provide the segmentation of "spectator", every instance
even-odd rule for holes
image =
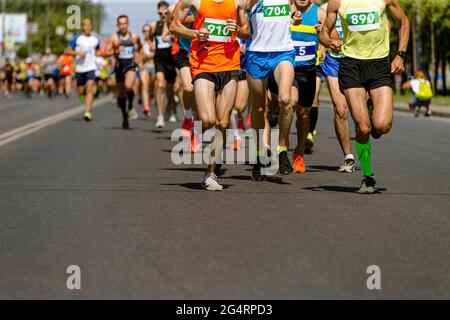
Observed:
[[[431,116],[431,112],[430,107],[431,101],[433,94],[431,83],[427,80],[423,71],[419,70],[416,73],[414,78],[409,81],[405,82],[402,87],[404,89],[411,89],[414,95],[411,103],[410,104],[410,108],[414,110],[416,118],[420,115],[420,108],[425,106],[426,110],[425,116],[427,117]]]

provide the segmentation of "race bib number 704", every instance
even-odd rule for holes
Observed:
[[[287,18],[288,16],[290,19],[290,10],[289,1],[283,0],[264,0],[263,3],[263,16],[265,20],[276,21],[283,20]]]
[[[380,12],[378,7],[368,7],[370,8],[358,9],[351,9],[346,12],[346,18],[349,30],[353,32],[369,31],[376,30],[380,28]]]

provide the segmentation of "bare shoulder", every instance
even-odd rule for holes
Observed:
[[[337,12],[339,9],[341,2],[341,0],[330,0],[327,4],[327,11],[333,12]]]

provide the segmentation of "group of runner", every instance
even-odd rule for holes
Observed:
[[[331,0],[323,6],[312,0],[180,0],[173,6],[162,0],[157,6],[160,20],[142,27],[143,38],[129,30],[129,18],[124,14],[117,18],[118,31],[110,35],[106,49],[100,50],[100,40],[92,32],[92,23],[88,20],[83,21],[83,33],[73,39],[63,54],[74,58],[75,76],[79,95],[86,103],[85,121],[90,121],[95,90],[96,57],[113,60],[109,77],[113,77],[117,103],[121,111],[123,130],[130,127],[129,119],[138,117],[133,104],[136,93],[141,97],[144,115],[150,115],[151,100],[154,95],[157,113],[156,127],[164,128],[166,105],[169,112],[169,121],[177,122],[177,98],[183,109],[183,132],[191,141],[191,152],[197,152],[200,148],[194,126],[194,119],[201,122],[203,132],[212,128],[217,129],[211,153],[211,161],[202,180],[203,189],[210,191],[219,191],[223,189],[218,180],[222,151],[226,144],[226,129],[234,128],[233,150],[241,149],[241,136],[239,132],[246,124],[262,134],[257,136],[257,156],[251,175],[254,181],[264,181],[274,151],[278,156],[279,174],[305,173],[306,168],[304,155],[313,149],[318,116],[319,96],[322,80],[326,81],[334,108],[334,126],[344,159],[339,172],[352,173],[356,168],[350,139],[349,114],[354,119],[356,133],[355,149],[364,175],[358,193],[374,193],[376,184],[371,164],[371,138],[378,139],[391,130],[393,115],[393,75],[403,72],[409,36],[409,22],[397,0]],[[399,42],[395,58],[390,62],[390,29],[387,10],[399,25]],[[289,139],[295,113],[297,139],[292,158],[289,155]],[[56,61],[46,53],[41,61],[46,79]],[[272,130],[276,125],[279,130],[278,147],[273,151],[269,144]],[[249,115],[245,122],[242,116],[247,108]]]

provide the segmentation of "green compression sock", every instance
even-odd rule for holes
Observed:
[[[371,164],[371,144],[370,140],[365,144],[361,144],[358,142],[355,143],[358,156],[364,176],[368,177],[373,176],[373,174]]]

